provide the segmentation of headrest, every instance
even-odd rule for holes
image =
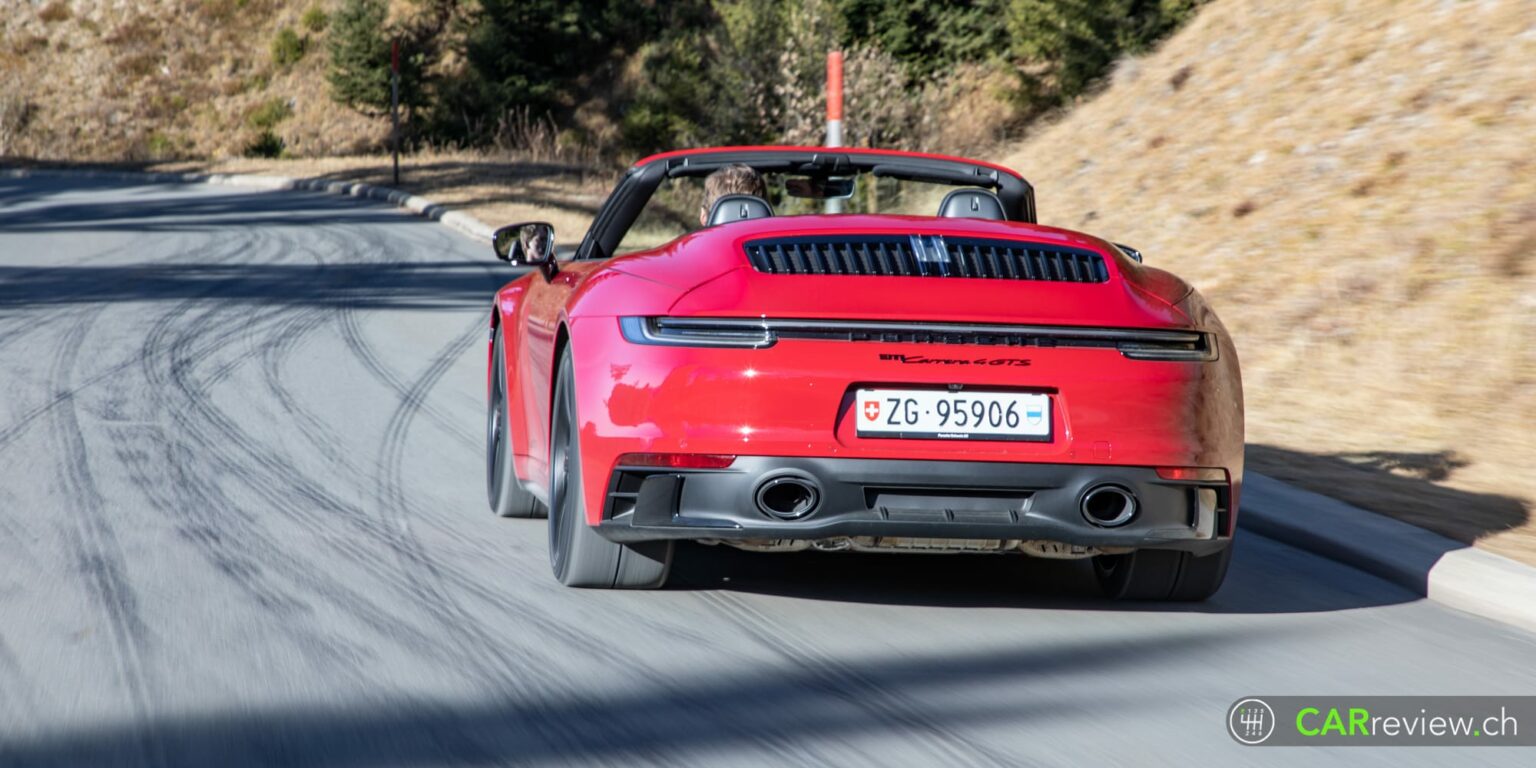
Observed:
[[[978,188],[964,188],[951,191],[944,198],[939,209],[938,216],[948,218],[971,218],[997,220],[1006,220],[1003,206],[997,196],[991,191]]]
[[[744,194],[730,194],[722,196],[716,200],[711,209],[707,225],[712,226],[744,220],[773,217],[772,207],[764,200],[756,196]]]

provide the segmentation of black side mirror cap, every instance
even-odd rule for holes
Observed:
[[[1138,264],[1143,262],[1143,256],[1140,251],[1125,244],[1115,243],[1114,245]]]

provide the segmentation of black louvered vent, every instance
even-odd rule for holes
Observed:
[[[751,263],[758,271],[772,274],[954,277],[1094,283],[1108,281],[1107,269],[1101,256],[1091,252],[1019,241],[913,236],[870,235],[862,236],[780,238],[750,241],[743,246]]]

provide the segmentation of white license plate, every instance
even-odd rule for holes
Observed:
[[[854,409],[857,436],[896,438],[1049,441],[1051,436],[1050,398],[1045,394],[925,390],[859,389],[856,394]]]

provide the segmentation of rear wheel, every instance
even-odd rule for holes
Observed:
[[[1128,554],[1096,556],[1092,561],[1101,590],[1110,598],[1124,600],[1203,601],[1215,593],[1223,583],[1231,557],[1232,548],[1230,544],[1217,553],[1201,556],[1170,550],[1138,550]]]
[[[542,506],[533,495],[524,488],[516,475],[513,459],[512,445],[508,428],[509,409],[506,382],[506,370],[502,332],[498,327],[493,344],[491,386],[487,416],[487,487],[489,503],[493,512],[501,517],[528,518],[541,516]]]
[[[596,588],[646,589],[659,588],[665,583],[673,556],[673,542],[664,541],[623,544],[606,539],[587,523],[583,494],[579,427],[575,415],[575,403],[571,357],[568,348],[560,360],[551,428],[550,467],[550,559],[554,576],[566,586]]]

